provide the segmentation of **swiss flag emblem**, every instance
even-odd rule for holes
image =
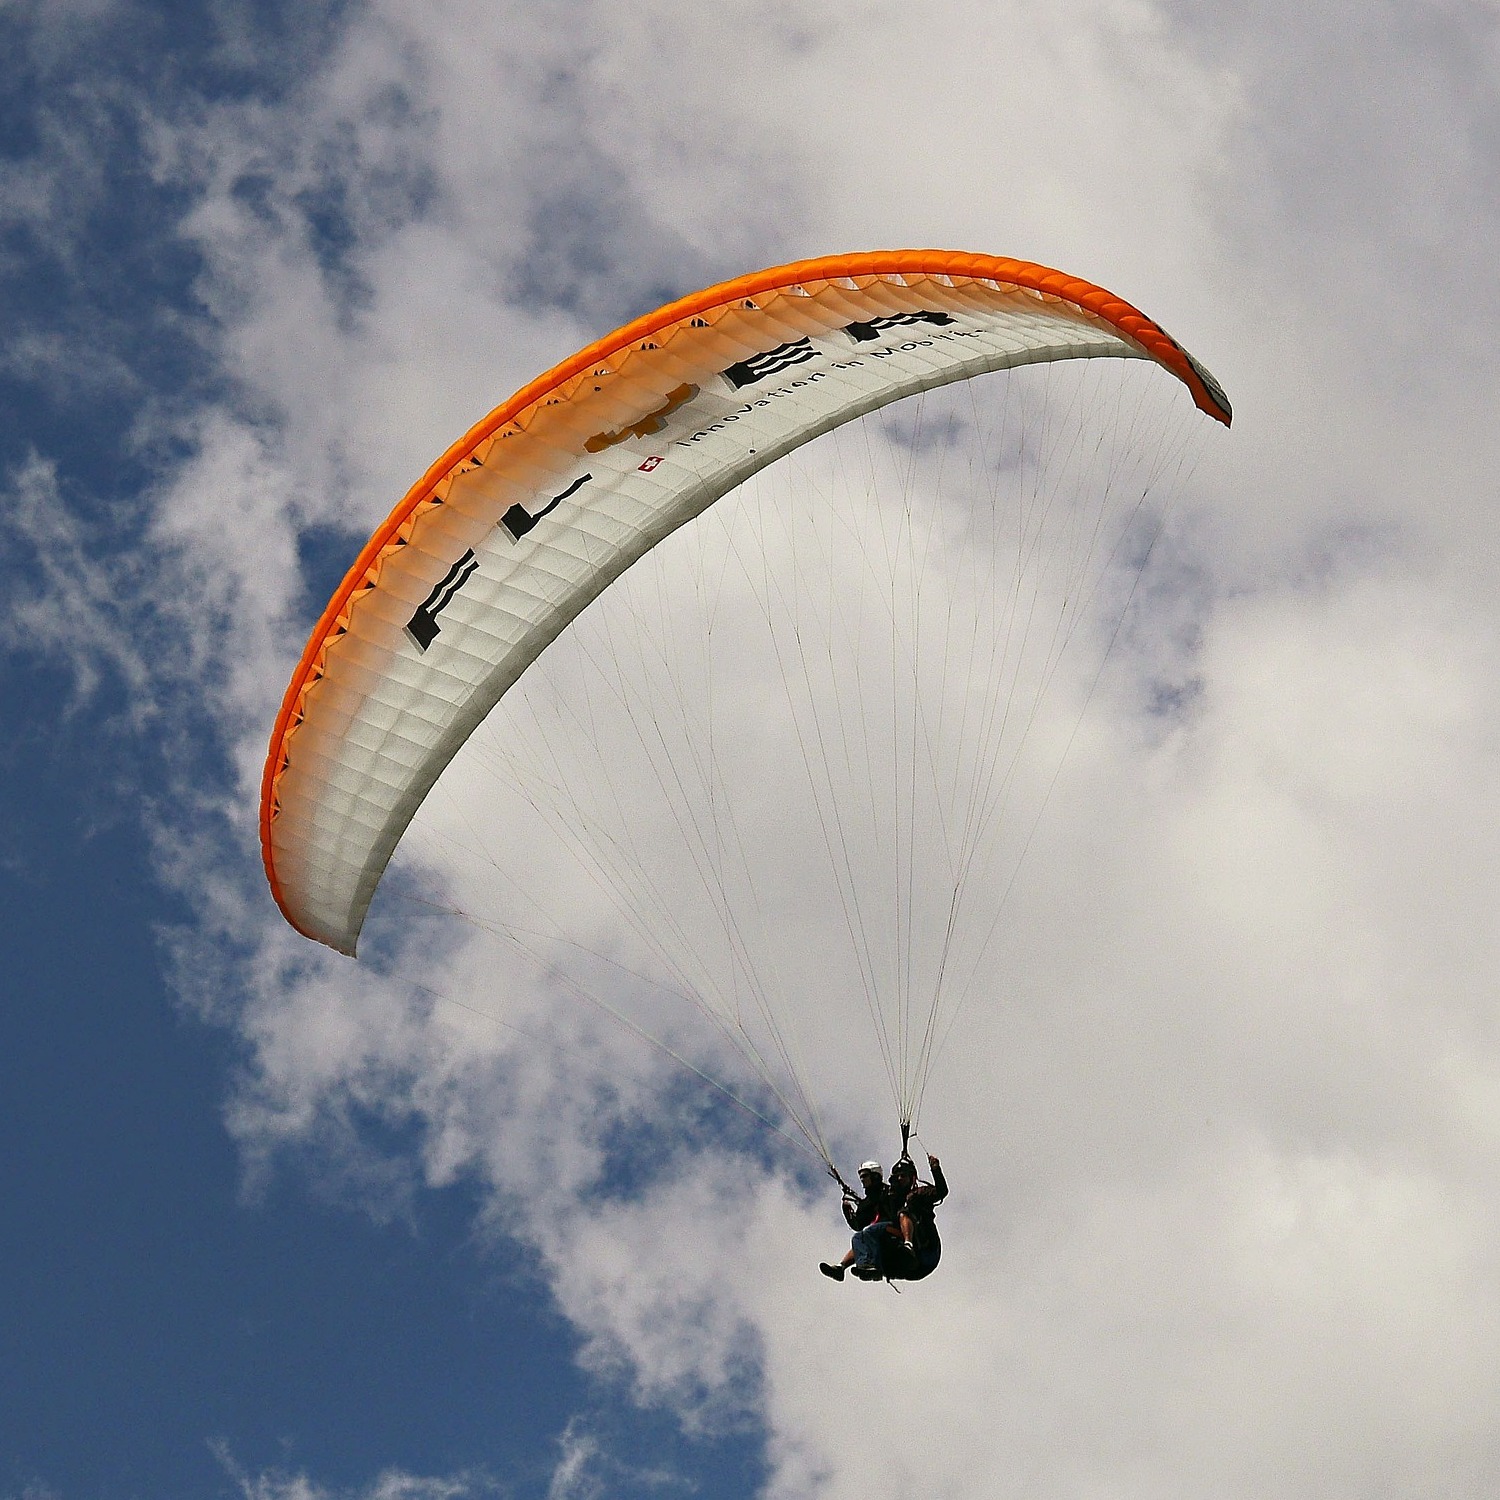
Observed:
[[[663,461],[660,456],[653,455],[645,459],[639,466],[639,470],[643,472],[649,472],[655,469]]]

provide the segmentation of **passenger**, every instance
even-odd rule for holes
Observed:
[[[850,1249],[839,1264],[820,1263],[820,1271],[832,1279],[843,1281],[847,1268],[854,1266],[856,1275],[865,1277],[866,1269],[880,1265],[880,1237],[888,1237],[893,1230],[896,1208],[879,1162],[872,1160],[861,1164],[858,1173],[864,1196],[860,1197],[846,1189],[841,1204],[844,1216],[854,1234]],[[878,1279],[880,1272],[874,1269],[867,1279]]]
[[[858,1231],[877,1221],[893,1222],[894,1211],[888,1203],[889,1191],[883,1177],[883,1170],[878,1162],[872,1160],[862,1164],[858,1171],[863,1197],[858,1197],[846,1191],[842,1201],[842,1210],[851,1230]]]

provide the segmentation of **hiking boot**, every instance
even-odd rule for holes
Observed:
[[[841,1265],[834,1265],[826,1263],[820,1263],[819,1268],[823,1275],[841,1283],[845,1276],[845,1267]]]

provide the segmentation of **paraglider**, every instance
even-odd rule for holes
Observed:
[[[922,457],[959,451],[970,415],[863,437],[875,478],[845,511],[846,452],[820,468],[817,453],[894,403],[945,388],[971,391],[975,421],[991,403],[976,393],[993,373],[1137,362],[1174,376],[1202,412],[1227,426],[1231,408],[1213,377],[1150,319],[1100,287],[1027,262],[954,252],[894,251],[823,257],[744,276],[670,303],[586,347],[514,394],[446,451],[375,531],[322,614],[294,672],[272,734],[262,785],[260,842],[271,891],[289,922],[304,935],[352,956],[386,867],[435,784],[472,737],[549,830],[529,856],[569,849],[610,897],[664,985],[702,1011],[830,1169],[833,1158],[818,1101],[819,1052],[797,1039],[819,1016],[787,995],[857,991],[874,1021],[871,1043],[907,1137],[947,1030],[982,983],[1001,908],[1040,811],[1014,812],[1024,786],[1051,787],[1022,758],[1063,666],[1082,641],[1105,654],[1152,542],[1143,505],[1180,463],[1179,449],[1147,442],[1133,395],[1094,399],[1091,387],[1018,397],[1000,451],[971,441],[968,475],[915,479]],[[718,612],[730,586],[751,589],[780,686],[758,696]],[[910,1274],[928,1274],[941,1250],[931,1212],[946,1190],[933,1158],[929,1196],[890,1205]],[[477,732],[508,693],[516,703],[553,669],[552,711]],[[776,834],[783,820],[828,854],[820,876]],[[844,927],[841,951],[806,928],[812,912]],[[665,542],[682,532],[708,550],[679,566]],[[1105,467],[1095,416],[1129,471]],[[559,655],[598,616],[598,645]],[[806,984],[781,972],[838,963]],[[1046,753],[1060,761],[1069,736],[1050,731]],[[795,487],[741,500],[788,473]],[[681,839],[672,849],[640,832],[645,825]],[[628,622],[609,626],[613,600],[628,601]],[[649,559],[665,571],[633,596]],[[645,593],[661,602],[660,629],[646,617]],[[777,703],[787,716],[780,741],[768,726]],[[736,728],[720,717],[739,706],[753,717]],[[736,779],[755,805],[736,811]],[[514,936],[503,912],[483,920]],[[792,767],[767,778],[773,755]]]
[[[845,1216],[854,1232],[850,1248],[839,1263],[820,1263],[819,1270],[828,1278],[840,1282],[850,1270],[860,1280],[912,1281],[924,1279],[936,1269],[941,1257],[941,1241],[935,1222],[935,1210],[947,1199],[948,1187],[939,1159],[929,1151],[927,1158],[932,1176],[931,1182],[919,1181],[914,1161],[905,1152],[892,1167],[889,1184],[880,1183],[878,1166],[870,1179],[865,1178],[869,1162],[859,1170],[866,1193],[851,1213],[849,1195],[844,1196]]]

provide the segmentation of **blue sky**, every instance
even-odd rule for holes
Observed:
[[[124,0],[0,0],[0,768],[0,867],[8,938],[0,1031],[0,1500],[102,1497],[853,1496],[878,1472],[955,1496],[1492,1494],[1500,1355],[1495,890],[1500,564],[1492,542],[1500,36],[1490,7],[1453,1],[1318,13],[1267,0],[1213,18],[1170,3],[1064,0],[1046,8],[939,0],[916,48],[898,6],[625,4],[137,4]],[[901,1300],[832,1289],[811,1268],[838,1244],[839,1217],[811,1176],[680,1084],[650,1052],[464,936],[385,927],[385,974],[309,951],[265,893],[253,824],[260,756],[308,624],[369,530],[452,437],[540,370],[639,311],[724,276],[806,255],[905,243],[984,250],[1052,263],[1121,292],[1200,354],[1236,401],[1235,433],[1206,455],[1029,864],[1006,970],[935,1090],[933,1132],[955,1184],[944,1278]],[[844,1140],[882,1139],[887,1111],[828,1065]],[[401,982],[418,969],[475,1016]]]
[[[220,382],[193,284],[202,258],[174,232],[188,195],[151,179],[141,138],[157,105],[166,116],[228,98],[275,100],[333,34],[337,8],[245,8],[237,57],[225,60],[225,29],[205,6],[79,8],[22,5],[0,9],[0,48],[15,62],[0,100],[6,170],[3,465],[12,477],[31,466],[46,496],[5,549],[4,747],[6,818],[0,854],[11,946],[0,1039],[6,1165],[0,1268],[7,1294],[0,1328],[0,1494],[31,1497],[230,1494],[305,1472],[336,1492],[361,1490],[383,1472],[461,1477],[462,1493],[546,1494],[560,1463],[604,1440],[610,1490],[660,1492],[631,1474],[672,1470],[741,1492],[759,1472],[754,1435],[731,1431],[685,1443],[672,1420],[638,1412],[575,1367],[576,1345],[524,1250],[476,1240],[474,1193],[461,1185],[418,1195],[397,1218],[373,1217],[315,1161],[286,1160],[273,1180],[250,1191],[223,1110],[245,1052],[233,1034],[176,1004],[161,933],[194,915],[151,858],[151,828],[180,815],[167,805],[184,783],[210,791],[225,775],[224,745],[193,684],[163,660],[183,645],[137,558],[150,499],[176,456],[169,428]],[[26,605],[46,598],[54,562],[83,595],[76,655],[27,629]],[[322,600],[349,562],[349,534],[310,528],[303,543],[307,598]],[[232,970],[215,1000],[235,1006]]]

